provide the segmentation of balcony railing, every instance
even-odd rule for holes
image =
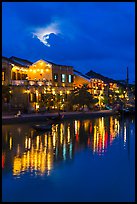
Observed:
[[[28,81],[29,85],[34,86],[32,85],[37,86],[52,86],[52,82],[50,81]]]
[[[50,81],[38,81],[30,80],[32,81],[24,80],[12,80],[12,82],[11,82],[13,86],[21,86],[25,85],[34,86],[51,86],[52,84],[52,82]]]
[[[27,80],[12,80],[11,84],[14,86],[16,86],[27,85]]]

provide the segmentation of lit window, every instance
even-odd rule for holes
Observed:
[[[58,80],[58,74],[54,74],[54,82],[57,82]]]
[[[29,102],[36,102],[36,94],[32,93],[30,93],[29,96]]]
[[[66,77],[65,74],[61,74],[61,82],[65,82],[66,81]]]
[[[71,83],[73,82],[73,76],[72,75],[68,75],[68,82]]]
[[[16,80],[16,73],[14,72],[12,72],[12,80]]]
[[[18,71],[17,76],[17,80],[21,80],[21,75]]]
[[[5,81],[5,74],[6,73],[2,72],[2,81]]]

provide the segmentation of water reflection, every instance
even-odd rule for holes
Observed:
[[[18,125],[7,125],[3,126],[3,130],[2,161],[2,165],[3,173],[9,172],[12,168],[12,175],[16,178],[20,178],[24,174],[29,173],[33,176],[42,176],[46,174],[49,175],[56,164],[62,161],[73,159],[75,153],[79,151],[84,148],[90,148],[93,154],[99,156],[104,156],[108,149],[112,145],[116,138],[120,138],[123,143],[123,147],[126,147],[127,139],[127,129],[129,125],[128,121],[121,122],[119,118],[115,117],[103,117],[95,119],[82,120],[64,121],[63,123],[52,125],[52,131],[41,134],[33,130],[30,125],[26,124]],[[129,129],[133,132],[133,126]]]

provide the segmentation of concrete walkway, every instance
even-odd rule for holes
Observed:
[[[3,116],[2,117],[2,124],[14,123],[27,122],[46,121],[44,120],[49,116],[57,116],[58,114],[59,113],[35,113],[31,114],[22,114],[21,116],[17,117],[15,115]],[[63,115],[64,115],[64,119],[72,118],[76,118],[77,120],[77,118],[90,117],[97,117],[109,115],[113,115],[116,114],[114,111],[110,110],[101,110],[101,111],[79,112],[62,112],[59,114]]]

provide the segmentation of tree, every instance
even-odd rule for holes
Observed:
[[[42,95],[42,99],[41,106],[46,106],[46,108],[50,109],[50,107],[52,104],[53,94],[49,93],[44,94]]]
[[[63,96],[64,95],[59,95],[61,94],[57,93],[55,98],[55,102],[58,110],[60,110],[61,107],[60,106],[62,102]]]
[[[108,98],[109,97],[105,95],[103,101],[104,104],[107,105],[108,105],[108,100],[109,102]]]
[[[72,91],[70,95],[68,97],[68,103],[73,106],[75,105],[79,105],[79,108],[83,107],[82,108],[83,110],[84,106],[85,104],[90,110],[92,106],[93,105],[98,102],[98,99],[93,98],[93,95],[88,92],[88,89],[90,89],[86,86],[81,87],[83,88],[78,88]]]

